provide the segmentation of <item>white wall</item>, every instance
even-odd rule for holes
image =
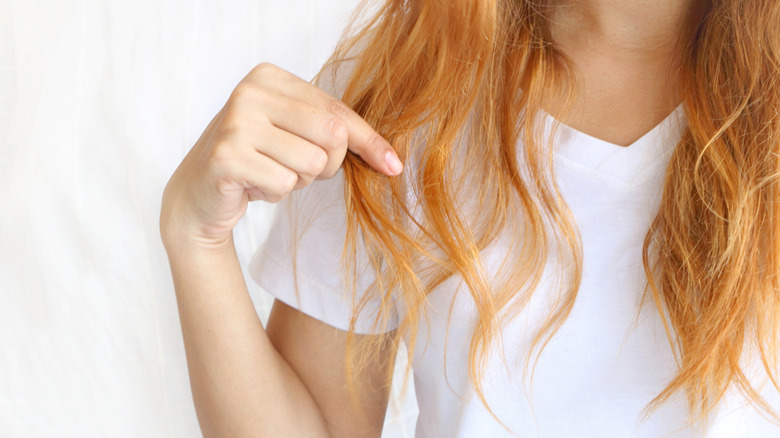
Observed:
[[[161,191],[171,173],[241,78],[258,62],[270,61],[310,80],[332,49],[357,0],[217,1],[185,0],[0,0],[0,299],[0,437],[190,437],[199,435],[189,388],[184,352],[167,261],[158,237],[157,224]],[[265,235],[272,208],[257,203],[237,229],[238,251],[244,263]],[[385,437],[411,436],[417,407],[408,399],[396,402],[402,415],[389,418]],[[249,284],[261,317],[267,316],[269,297]]]

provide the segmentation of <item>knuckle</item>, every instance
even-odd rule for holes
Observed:
[[[219,130],[225,132],[231,132],[240,128],[241,123],[245,117],[244,115],[245,111],[242,104],[231,98],[231,100],[224,106],[222,119],[219,124]]]
[[[252,82],[256,87],[257,91],[268,91],[266,92],[278,91],[278,83],[281,77],[280,73],[282,70],[278,67],[269,63],[261,63],[252,70],[251,76],[253,81]]]
[[[265,200],[270,203],[277,203],[284,199],[286,195],[286,193],[283,194],[271,192],[265,192],[264,195]]]
[[[283,197],[294,189],[298,181],[298,175],[294,172],[287,170],[280,173],[277,177],[277,190]]]
[[[324,170],[328,163],[328,157],[327,153],[323,150],[319,148],[313,148],[309,158],[307,162],[307,174],[312,176],[316,176],[320,174]]]
[[[270,203],[277,203],[284,199],[287,195],[295,189],[299,179],[298,174],[282,166],[275,166],[268,172],[264,178],[263,189],[263,196],[266,201]]]
[[[328,111],[334,114],[339,117],[344,118],[348,117],[353,111],[344,103],[341,100],[331,97],[328,98],[327,107]]]
[[[226,105],[222,119],[217,128],[217,132],[219,136],[235,136],[240,135],[252,137],[263,132],[268,128],[270,123],[268,117],[264,111],[253,111],[250,106],[240,104],[240,103],[233,102]],[[254,107],[259,107],[256,100]]]
[[[377,134],[372,134],[366,142],[365,145],[366,150],[371,151],[380,151],[381,146],[384,142],[381,136]]]
[[[348,141],[349,132],[346,123],[342,119],[335,117],[330,121],[327,134],[328,134],[335,148],[341,147],[345,147]]]
[[[309,185],[315,178],[316,177],[305,175],[300,175],[296,184],[294,188],[296,190],[303,188]]]
[[[276,73],[278,69],[275,65],[267,62],[263,62],[256,65],[252,70],[252,74],[261,77],[265,77],[270,76]]]
[[[245,102],[248,100],[250,100],[258,94],[258,90],[256,86],[249,81],[243,81],[234,88],[229,100],[232,102]]]
[[[332,169],[327,169],[319,174],[317,178],[321,180],[326,179],[330,179],[332,178],[338,173],[339,167],[335,167]]]

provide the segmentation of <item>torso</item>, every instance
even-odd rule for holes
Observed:
[[[564,126],[558,132],[554,165],[562,196],[570,208],[581,234],[583,247],[582,282],[572,312],[540,356],[531,383],[524,360],[536,328],[550,310],[557,288],[551,279],[555,266],[553,253],[544,278],[521,313],[502,327],[502,344],[487,361],[482,388],[489,406],[507,428],[503,427],[484,406],[469,381],[468,364],[469,348],[477,313],[473,300],[459,275],[448,279],[429,294],[428,317],[421,320],[412,363],[420,415],[416,427],[416,438],[443,436],[462,438],[477,436],[504,437],[673,437],[677,438],[746,436],[766,438],[776,436],[778,429],[752,408],[740,405],[740,398],[728,397],[714,413],[714,421],[698,429],[687,426],[687,404],[680,393],[643,419],[644,410],[672,379],[676,371],[674,356],[657,309],[648,301],[639,311],[646,282],[642,259],[642,242],[658,206],[665,168],[685,122],[682,106],[626,149]],[[480,254],[489,278],[499,275],[504,255],[513,250],[509,239],[501,239]],[[472,196],[474,192],[464,189],[459,196]],[[776,396],[770,403],[775,407],[779,401]]]

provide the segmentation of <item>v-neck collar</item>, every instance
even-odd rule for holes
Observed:
[[[683,104],[680,104],[662,121],[629,146],[622,146],[599,139],[572,128],[558,121],[548,113],[544,112],[546,130],[549,135],[554,124],[559,124],[555,134],[556,155],[564,161],[586,168],[595,176],[609,179],[616,183],[633,185],[638,184],[655,175],[661,169],[666,167],[672,151],[681,138],[685,121]]]

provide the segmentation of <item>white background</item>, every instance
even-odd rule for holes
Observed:
[[[233,0],[229,1],[139,0],[0,0],[0,299],[0,437],[191,437],[200,435],[191,398],[172,283],[157,227],[161,192],[170,174],[242,77],[258,62],[270,61],[308,80],[312,78],[333,48],[358,0]],[[239,254],[244,264],[267,232],[272,206],[256,204],[236,231]],[[410,436],[417,411],[412,396],[392,399],[385,437]],[[250,283],[253,299],[264,321],[270,297]]]

